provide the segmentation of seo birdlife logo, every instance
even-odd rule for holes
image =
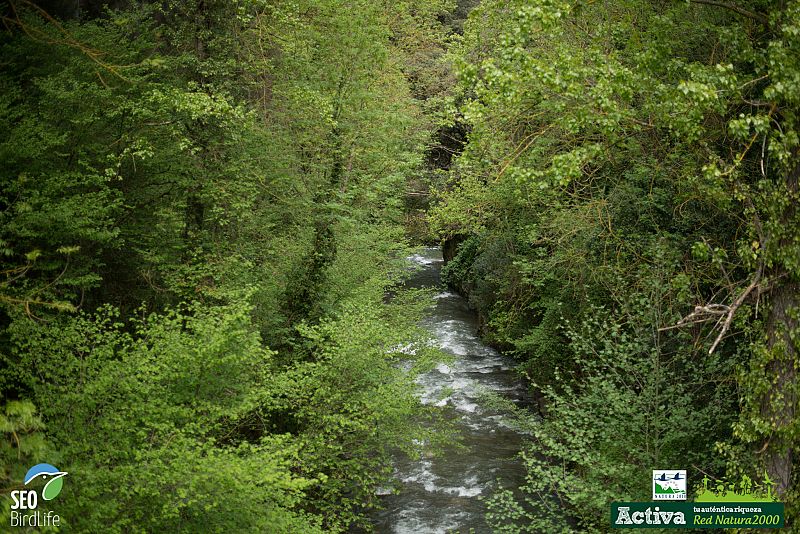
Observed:
[[[24,478],[24,485],[31,487],[21,490],[15,490],[11,492],[12,503],[11,508],[11,526],[27,527],[60,526],[60,517],[51,510],[43,511],[38,509],[40,496],[43,501],[49,501],[55,498],[60,494],[63,487],[64,477],[69,473],[61,471],[51,464],[41,463],[30,468]],[[44,484],[39,493],[32,486],[38,486]]]
[[[60,471],[55,467],[46,463],[40,463],[30,468],[26,474],[24,482],[26,486],[30,483],[37,479],[46,482],[42,490],[42,498],[45,500],[51,500],[59,495],[63,486],[63,477],[69,473]],[[36,500],[34,497],[34,509],[36,506]],[[29,490],[31,492],[35,495],[35,491]]]

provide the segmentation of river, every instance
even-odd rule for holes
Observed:
[[[502,394],[517,402],[525,402],[525,388],[513,370],[513,362],[482,342],[477,334],[478,326],[477,318],[463,297],[442,287],[439,275],[443,263],[440,249],[426,248],[409,258],[422,267],[408,283],[413,287],[433,287],[442,290],[435,296],[436,304],[423,323],[431,332],[442,350],[455,356],[452,362],[438,364],[435,369],[419,377],[421,402],[446,407],[461,435],[465,449],[456,448],[441,456],[411,460],[399,454],[395,459],[395,477],[399,493],[382,496],[385,509],[374,514],[373,521],[378,533],[416,534],[458,532],[467,534],[472,530],[476,533],[491,532],[484,519],[485,509],[483,498],[490,496],[493,488],[499,483],[507,487],[516,487],[522,482],[524,471],[517,456],[521,446],[521,435],[505,422],[503,413],[484,406],[481,401],[482,392],[486,390]]]

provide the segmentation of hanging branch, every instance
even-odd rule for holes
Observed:
[[[103,61],[102,57],[106,52],[92,48],[76,39],[54,18],[45,10],[29,0],[18,0],[19,4],[36,13],[47,23],[51,25],[63,35],[63,40],[53,38],[43,31],[25,23],[19,13],[20,9],[15,1],[8,2],[13,16],[0,15],[0,20],[9,31],[14,25],[18,27],[33,40],[56,45],[64,45],[78,50],[88,58],[102,68],[122,80],[130,81],[117,70],[121,67]],[[105,82],[98,72],[101,82],[107,87]]]
[[[760,280],[761,274],[761,268],[759,268],[748,287],[744,290],[729,308],[726,319],[716,339],[709,350],[709,354],[712,354],[729,328],[736,310],[738,309],[747,297],[757,286]]]
[[[710,303],[703,306],[696,306],[693,312],[683,318],[674,325],[667,327],[660,328],[659,331],[681,328],[690,325],[707,322],[716,319],[718,325],[722,322],[719,332],[708,352],[709,355],[714,352],[730,328],[734,316],[739,307],[743,304],[746,299],[759,285],[762,273],[762,267],[759,267],[748,286],[743,290],[731,305],[720,304],[716,303]]]

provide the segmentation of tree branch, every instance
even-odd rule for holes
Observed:
[[[696,306],[693,312],[680,320],[679,322],[671,326],[660,328],[659,331],[664,331],[704,322],[717,318],[717,324],[713,327],[716,328],[723,317],[725,319],[714,342],[707,353],[712,354],[722,340],[729,329],[736,312],[751,292],[758,287],[761,279],[762,269],[763,268],[759,267],[749,285],[744,289],[730,306],[722,304],[710,303],[704,306]]]
[[[761,23],[767,27],[769,24],[769,20],[765,15],[758,13],[752,12],[734,4],[728,2],[717,0],[689,0],[693,3],[713,6],[725,8],[738,14]]]

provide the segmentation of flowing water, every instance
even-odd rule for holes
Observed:
[[[395,460],[395,475],[400,492],[382,497],[385,509],[373,517],[377,533],[404,533],[490,532],[484,519],[485,507],[482,498],[489,496],[498,483],[508,487],[516,487],[521,483],[524,472],[516,456],[521,447],[521,436],[505,423],[503,414],[484,405],[481,401],[482,392],[486,390],[499,393],[517,402],[525,402],[525,388],[512,370],[513,362],[482,342],[477,335],[478,319],[463,297],[441,287],[439,273],[443,262],[440,249],[428,248],[409,258],[423,267],[409,282],[410,286],[440,288],[435,307],[425,320],[425,325],[432,333],[442,350],[454,355],[454,359],[421,376],[418,380],[422,402],[447,407],[461,435],[465,449],[455,449],[442,456],[412,460],[399,456]]]

